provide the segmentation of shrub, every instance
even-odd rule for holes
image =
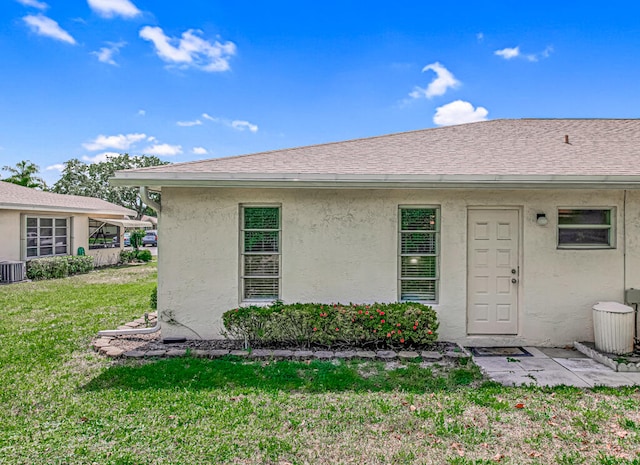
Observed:
[[[278,302],[268,307],[253,306],[233,309],[222,314],[227,337],[246,340],[255,344],[277,344],[301,347],[308,347],[312,345],[333,346],[378,346],[399,347],[420,346],[430,344],[436,341],[438,324],[437,315],[431,307],[422,304],[409,302],[365,305],[360,303],[347,305],[333,304],[298,303],[285,305]]]
[[[155,310],[157,309],[157,286],[155,286],[151,293],[150,298],[150,307]]]
[[[124,264],[132,262],[136,259],[136,250],[121,250],[120,254],[119,263]]]
[[[27,276],[29,279],[36,280],[61,278],[80,273],[84,273],[90,271],[94,268],[93,257],[86,255],[84,256],[62,256],[34,259],[27,261]]]
[[[150,251],[148,250],[138,250],[136,254],[135,258],[144,262],[148,262],[152,260],[152,255]]]
[[[138,261],[149,262],[152,258],[151,252],[148,250],[137,250],[122,250],[120,253],[119,263],[122,264],[130,263]]]
[[[137,251],[140,246],[141,244],[142,246],[142,239],[145,235],[145,231],[143,230],[136,230],[131,232],[130,237],[130,243],[134,250]]]

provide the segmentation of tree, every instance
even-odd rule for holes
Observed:
[[[96,197],[132,210],[136,211],[138,219],[145,214],[153,214],[152,210],[145,205],[140,198],[138,188],[113,186],[109,182],[109,178],[114,177],[114,171],[169,164],[154,156],[131,156],[127,153],[108,157],[106,161],[92,164],[87,164],[77,159],[72,159],[64,163],[64,167],[61,177],[53,186],[51,191],[56,193]]]
[[[14,167],[4,165],[2,170],[10,172],[12,176],[3,179],[3,181],[12,183],[26,187],[46,190],[47,187],[45,181],[40,177],[36,175],[39,173],[39,166],[27,160],[24,160],[17,163]]]

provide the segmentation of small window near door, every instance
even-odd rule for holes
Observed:
[[[614,225],[615,209],[611,208],[586,208],[582,209],[568,208],[560,208],[558,211],[558,248],[585,248],[589,249],[615,248],[614,235]]]
[[[432,207],[400,207],[399,214],[399,296],[401,301],[424,301],[433,302],[437,301],[439,257],[439,209]]]

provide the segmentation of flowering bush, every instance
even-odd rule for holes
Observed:
[[[430,344],[437,340],[438,321],[436,312],[430,307],[419,303],[355,304],[346,305],[338,304],[297,303],[286,305],[277,302],[268,307],[251,306],[233,309],[224,313],[223,320],[227,337],[246,340],[255,344],[273,344],[300,347],[308,347],[312,345],[333,346],[374,346],[403,347]]]

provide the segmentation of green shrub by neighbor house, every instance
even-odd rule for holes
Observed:
[[[120,253],[119,263],[124,264],[138,261],[147,262],[152,261],[152,253],[148,250],[143,250],[135,249],[131,250],[123,249]]]
[[[26,268],[27,278],[35,280],[62,278],[81,273],[85,273],[94,269],[93,257],[88,255],[79,255],[77,256],[60,256],[34,259],[27,261]]]
[[[428,345],[435,342],[438,337],[437,331],[438,327],[437,314],[430,306],[413,302],[374,304],[329,304],[307,303],[284,304],[277,302],[267,307],[251,306],[232,309],[222,314],[226,337],[245,340],[252,344],[265,345],[273,344],[297,347],[306,347],[317,345],[330,347],[347,346],[357,347],[382,346],[397,348]]]

